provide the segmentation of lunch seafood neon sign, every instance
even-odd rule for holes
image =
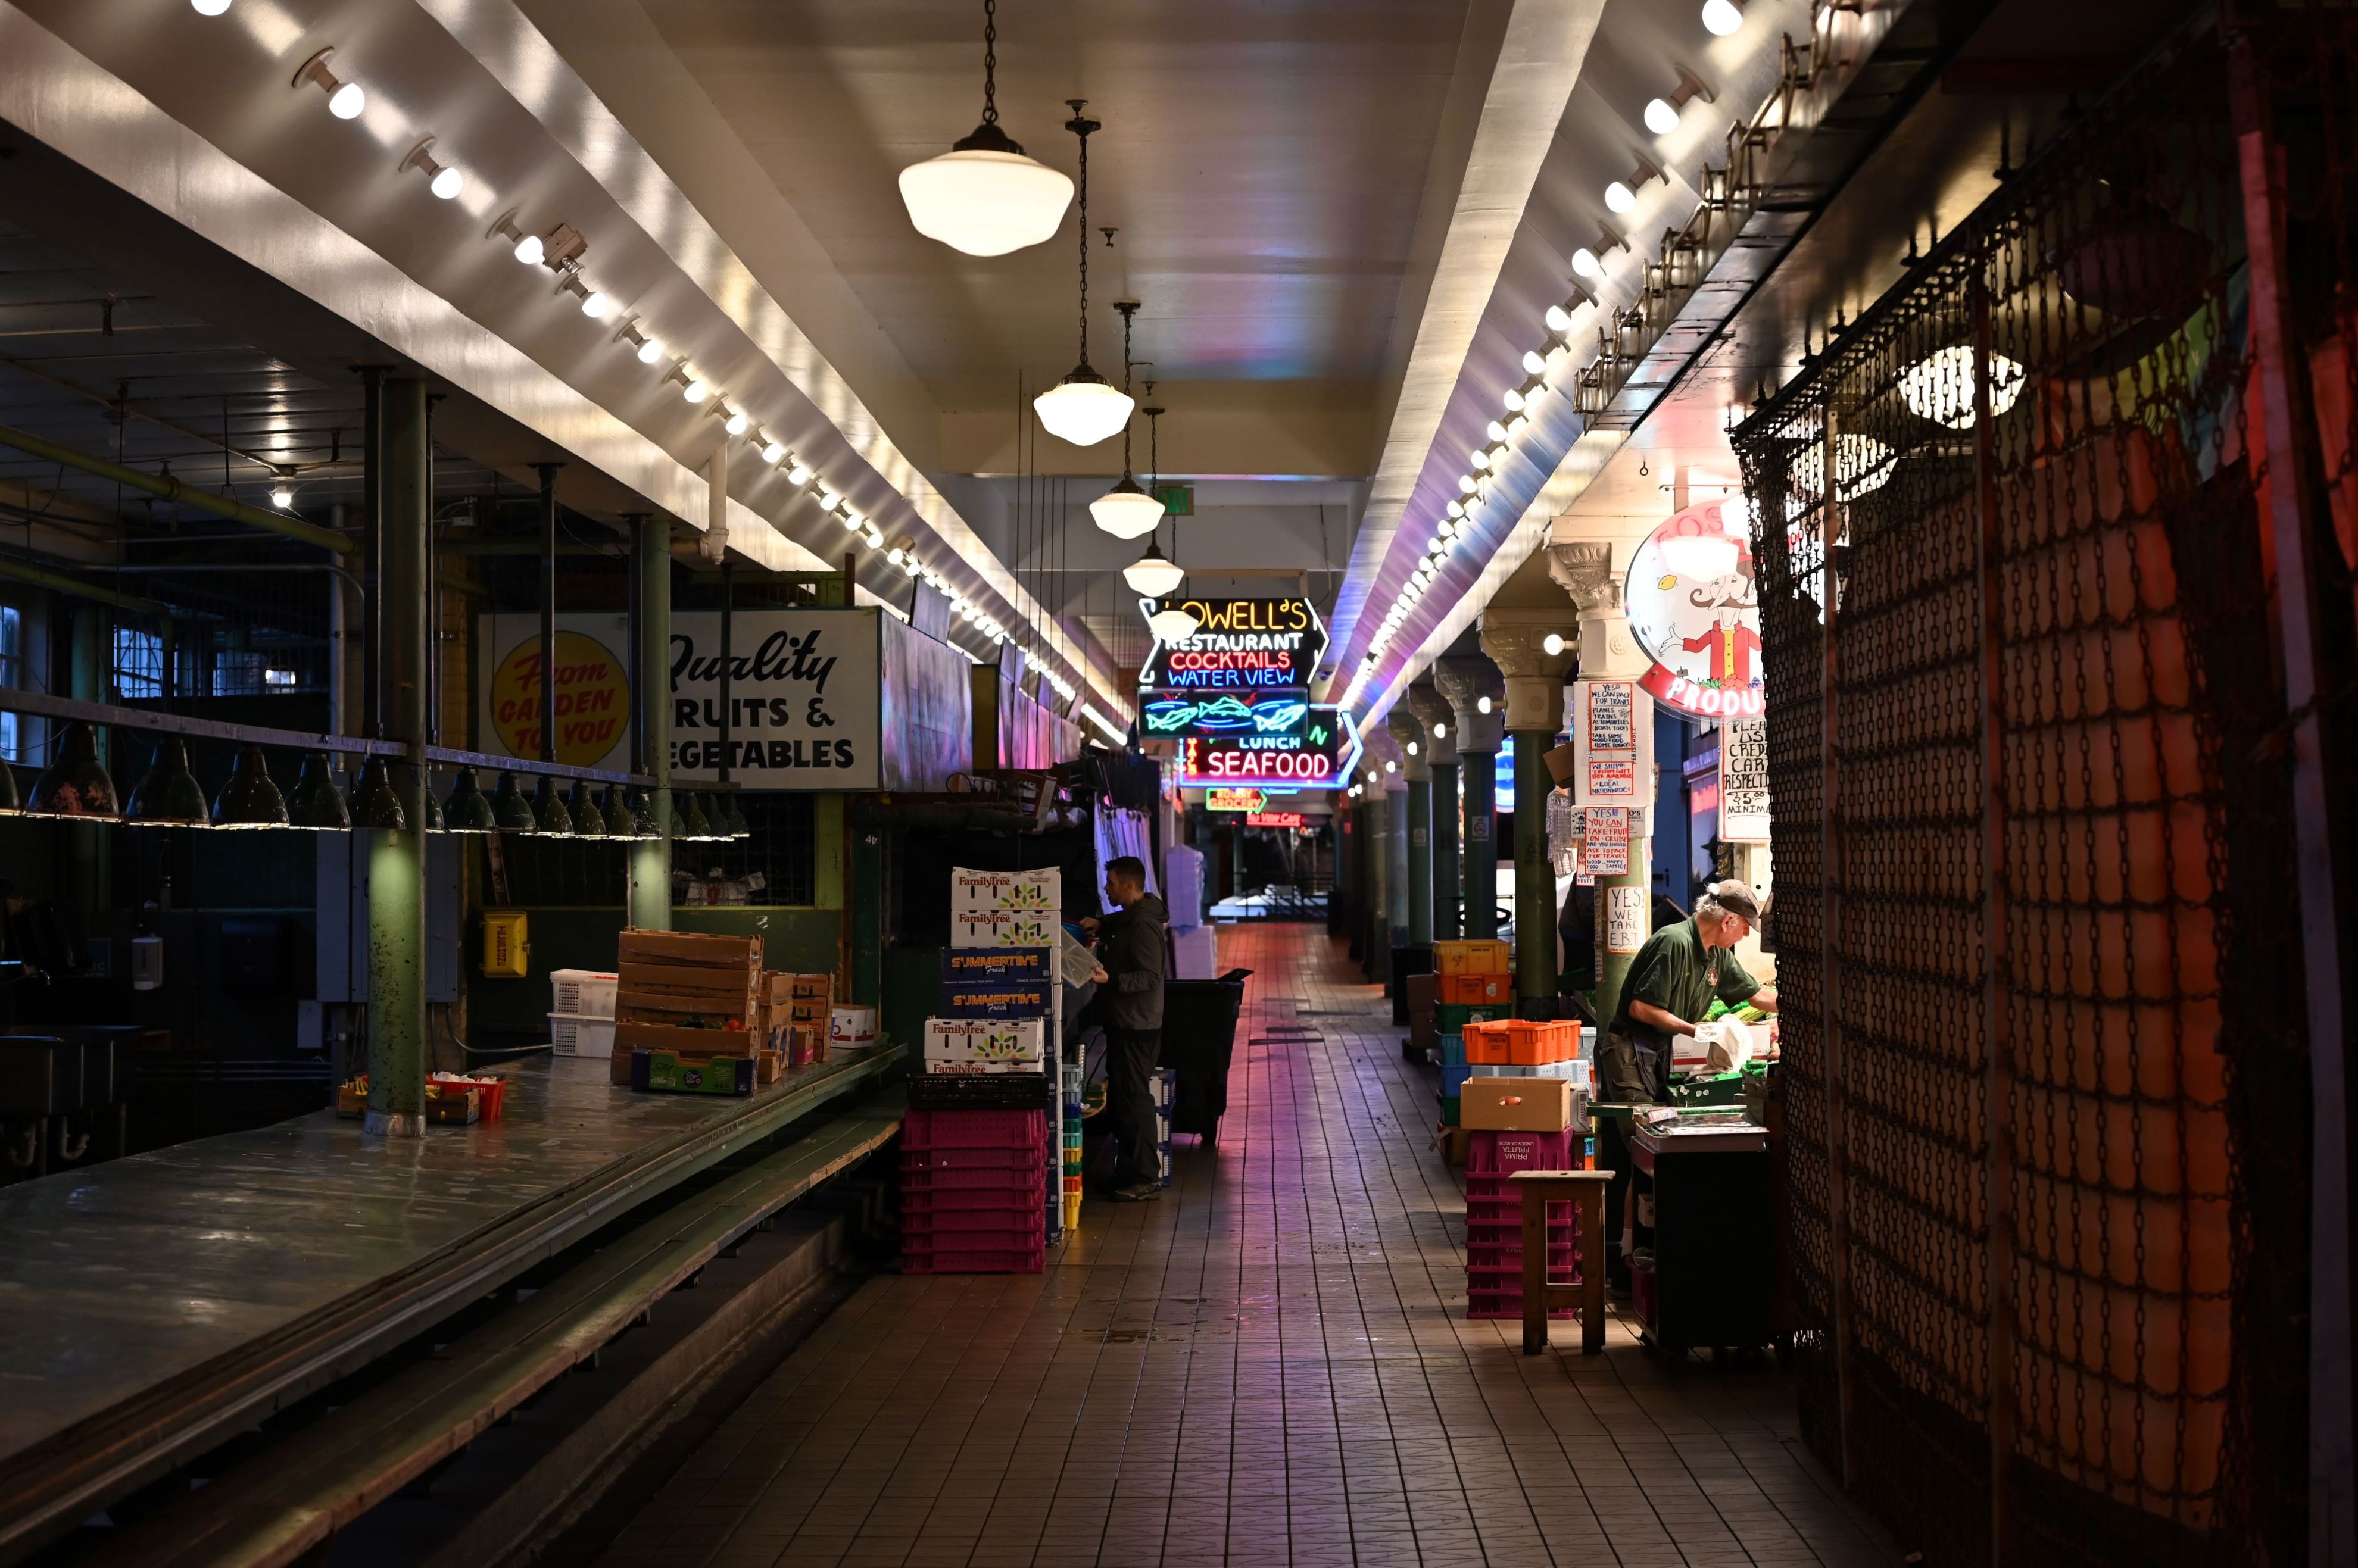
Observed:
[[[1188,609],[1199,621],[1199,629],[1187,638],[1168,644],[1158,638],[1140,674],[1141,691],[1174,688],[1188,692],[1245,692],[1308,687],[1328,646],[1327,633],[1313,604],[1303,597],[1274,599],[1184,599],[1164,603]],[[1141,612],[1152,615],[1158,602],[1141,600]]]
[[[1313,707],[1299,736],[1186,736],[1180,741],[1177,784],[1184,787],[1253,786],[1271,793],[1340,787],[1361,754],[1360,738],[1348,710],[1333,707]]]

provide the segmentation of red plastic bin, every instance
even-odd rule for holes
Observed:
[[[932,1110],[913,1108],[905,1112],[902,1133],[903,1150],[1024,1150],[1044,1154],[1047,1145],[1047,1122],[1044,1110]]]
[[[1520,1251],[1523,1240],[1520,1224],[1485,1224],[1469,1221],[1466,1229],[1466,1242],[1469,1249],[1486,1246],[1498,1246]],[[1551,1224],[1547,1228],[1551,1246],[1576,1246],[1578,1239],[1574,1227],[1568,1224]]]
[[[1519,1274],[1521,1267],[1520,1249],[1500,1248],[1469,1249],[1466,1263],[1469,1271],[1512,1271]],[[1577,1249],[1569,1245],[1554,1245],[1548,1248],[1549,1264],[1552,1272],[1562,1274],[1574,1271],[1579,1262]]]

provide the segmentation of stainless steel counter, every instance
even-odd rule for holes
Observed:
[[[27,1513],[63,1518],[343,1372],[666,1187],[833,1099],[864,1090],[900,1057],[887,1046],[798,1070],[748,1100],[638,1094],[611,1086],[604,1061],[557,1057],[513,1067],[503,1119],[395,1142],[370,1137],[330,1111],[0,1189],[0,1556]]]

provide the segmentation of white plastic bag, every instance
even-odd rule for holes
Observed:
[[[1736,1018],[1725,1017],[1698,1025],[1695,1038],[1705,1053],[1705,1071],[1714,1075],[1738,1071],[1755,1055],[1755,1041],[1747,1026]]]

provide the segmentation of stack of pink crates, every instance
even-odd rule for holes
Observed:
[[[1465,1179],[1469,1319],[1520,1319],[1521,1315],[1522,1244],[1520,1194],[1510,1178],[1516,1171],[1573,1169],[1574,1132],[1470,1131]],[[1571,1203],[1550,1204],[1548,1236],[1550,1277],[1559,1281],[1577,1277],[1579,1265],[1576,1221]],[[1553,1311],[1551,1317],[1575,1317],[1576,1308]]]
[[[1048,1125],[1044,1110],[914,1109],[906,1111],[902,1138],[902,1243],[903,1273],[1041,1272],[1045,1265],[1044,1205]]]

